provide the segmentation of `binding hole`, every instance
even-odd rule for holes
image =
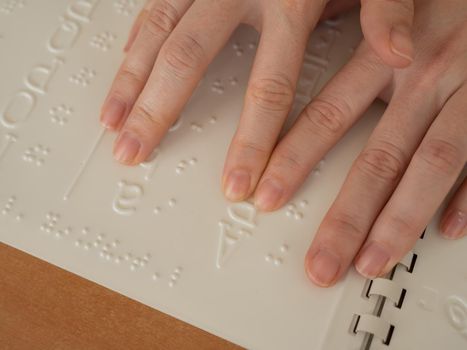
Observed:
[[[420,239],[424,239],[425,234],[426,232],[426,228],[425,228],[422,233],[420,237]]]
[[[356,332],[358,325],[361,316],[357,314],[354,314],[353,320],[352,322],[354,323],[354,327],[352,329],[352,333],[357,334],[357,330]]]
[[[366,291],[365,295],[367,299],[368,298],[370,297],[369,293],[371,289],[373,282],[373,280],[369,280],[368,286],[366,290]]]
[[[403,288],[401,292],[401,294],[400,298],[398,302],[395,306],[396,307],[400,309],[401,309],[402,306],[406,295],[406,291],[407,292],[405,288]]]
[[[409,273],[413,273],[413,272],[416,262],[418,256],[414,252],[410,266],[407,270]]]
[[[394,332],[395,326],[391,324],[389,329],[388,334],[385,340],[384,342],[383,340],[383,344],[388,346],[389,345]]]

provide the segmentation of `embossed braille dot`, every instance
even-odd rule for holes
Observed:
[[[152,280],[157,281],[160,277],[158,273],[154,273],[152,276]]]
[[[174,208],[177,203],[175,199],[170,199],[168,202],[169,207]]]
[[[281,244],[280,251],[284,253],[288,251],[289,248],[288,247],[286,244],[283,244],[282,246]]]
[[[203,131],[203,127],[200,125],[196,123],[191,123],[191,128],[192,130],[197,132],[201,132]]]

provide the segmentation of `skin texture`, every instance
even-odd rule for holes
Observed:
[[[364,151],[353,166],[342,189],[320,227],[306,258],[306,269],[311,280],[321,286],[332,286],[347,270],[357,255],[357,269],[363,276],[372,277],[385,273],[410,249],[465,165],[467,150],[467,129],[465,116],[467,95],[465,86],[467,49],[466,7],[462,0],[453,0],[446,3],[440,0],[362,0],[361,19],[365,39],[352,59],[304,110],[293,128],[278,143],[278,136],[291,107],[308,36],[321,16],[329,17],[358,3],[350,0],[150,0],[137,18],[125,49],[127,53],[102,108],[101,121],[106,127],[119,133],[115,143],[114,156],[123,164],[134,165],[144,161],[159,143],[178,116],[210,63],[240,23],[250,24],[260,32],[261,38],[249,82],[240,121],[227,155],[222,180],[222,187],[227,199],[240,201],[254,195],[256,207],[264,211],[276,210],[288,201],[316,164],[358,119],[378,95],[390,104]],[[464,184],[448,209],[442,223],[443,233],[452,239],[465,235],[467,191]],[[362,204],[355,213],[355,202]]]

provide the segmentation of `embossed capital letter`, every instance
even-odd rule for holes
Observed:
[[[26,120],[27,120],[31,113],[34,108],[36,100],[34,94],[24,90],[20,91],[11,98],[6,106],[3,110],[0,115],[0,120],[3,125],[8,128],[15,128],[17,124]]]
[[[33,68],[29,73],[26,78],[25,83],[27,87],[33,91],[44,95],[47,91],[47,87],[54,74],[55,74],[59,66],[65,62],[59,58],[54,58],[51,66],[42,65],[38,65]]]

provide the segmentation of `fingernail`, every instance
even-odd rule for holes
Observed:
[[[123,117],[125,110],[125,104],[115,98],[111,98],[104,108],[101,118],[101,122],[106,128],[111,129],[116,129],[120,122]]]
[[[260,210],[265,211],[269,211],[275,209],[279,203],[283,193],[283,188],[281,184],[277,180],[271,179],[267,179],[260,184],[256,192],[255,197],[255,206]]]
[[[320,286],[328,286],[333,283],[337,275],[340,268],[340,261],[339,257],[325,250],[319,250],[313,257],[310,262],[307,266],[307,272],[310,279]]]
[[[458,210],[453,210],[446,218],[443,223],[441,230],[444,236],[449,239],[454,239],[458,238],[463,235],[464,230],[467,225],[467,214]]]
[[[127,164],[133,163],[134,159],[135,159],[139,152],[141,147],[141,143],[133,136],[128,132],[124,132],[117,141],[115,149],[114,154],[116,160],[122,163]]]
[[[401,27],[396,27],[392,29],[391,34],[391,50],[397,55],[411,62],[413,61],[413,47],[410,34],[410,30],[406,27],[400,26]]]
[[[385,249],[375,242],[371,242],[363,251],[360,255],[356,263],[356,268],[359,273],[367,278],[374,278],[380,275],[383,270],[388,262],[390,258],[390,256]]]
[[[228,199],[232,201],[236,201],[243,200],[247,196],[249,191],[251,178],[249,173],[246,170],[238,169],[230,172],[227,178],[225,186],[225,194]]]

